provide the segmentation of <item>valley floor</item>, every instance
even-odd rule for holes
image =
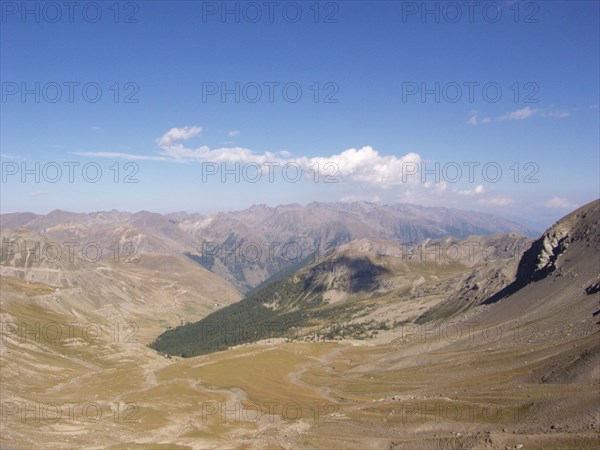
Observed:
[[[599,448],[598,384],[577,377],[577,372],[593,370],[598,361],[598,334],[576,335],[558,345],[536,344],[533,335],[521,346],[508,331],[503,339],[481,338],[483,329],[475,328],[457,340],[447,333],[418,330],[384,345],[352,342],[296,343],[262,342],[189,359],[167,359],[139,343],[117,349],[81,347],[68,357],[63,354],[47,355],[47,366],[31,360],[36,346],[7,339],[2,354],[2,448],[426,448]],[[560,376],[547,380],[537,372],[548,374],[547,365],[551,360]],[[12,359],[14,344],[27,351],[20,362]],[[61,405],[64,414],[56,421],[56,405]],[[52,358],[61,358],[61,370]],[[66,404],[74,405],[67,414]]]

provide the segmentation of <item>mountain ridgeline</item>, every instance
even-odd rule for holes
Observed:
[[[307,262],[310,255],[323,256],[327,251],[358,239],[382,239],[402,243],[419,243],[426,239],[436,239],[451,236],[462,238],[472,235],[485,235],[514,232],[524,236],[536,237],[538,233],[517,223],[490,214],[439,207],[425,207],[408,204],[381,205],[367,202],[341,203],[322,203],[314,202],[304,206],[293,204],[277,206],[255,205],[243,211],[222,213],[206,216],[181,212],[163,215],[146,211],[131,213],[116,211],[88,213],[74,213],[57,210],[45,215],[26,213],[0,214],[0,227],[31,230],[55,241],[95,242],[107,249],[116,245],[141,255],[151,253],[185,255],[235,286],[241,293],[248,293],[277,273],[302,261]],[[111,258],[112,254],[106,250],[102,258]],[[285,252],[288,247],[297,252]]]

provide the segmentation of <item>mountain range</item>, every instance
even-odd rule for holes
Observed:
[[[222,213],[206,216],[181,212],[163,215],[146,211],[128,213],[116,211],[89,213],[74,213],[56,210],[46,215],[37,215],[30,213],[12,213],[0,215],[0,227],[32,230],[54,241],[90,243],[95,242],[107,249],[115,245],[128,247],[128,252],[143,253],[185,254],[231,283],[242,292],[248,292],[276,273],[312,255],[319,255],[338,246],[362,238],[389,240],[398,243],[419,243],[425,239],[450,236],[464,238],[470,235],[514,232],[529,237],[538,236],[535,231],[511,221],[490,214],[437,207],[425,207],[409,204],[381,205],[365,202],[343,203],[314,203],[303,206],[296,204],[277,206],[255,205],[243,211]],[[109,258],[112,253],[106,250],[103,256]]]
[[[407,449],[502,448],[597,448],[600,429],[600,199],[571,212],[543,233],[534,236],[516,224],[465,212],[400,205],[384,207],[365,203],[251,208],[243,212],[207,215],[108,212],[79,214],[56,211],[45,216],[24,213],[1,215],[0,305],[2,412],[0,442],[3,448],[96,448],[99,442],[110,448],[403,448]],[[231,262],[233,243],[292,242],[296,234],[310,237],[302,258],[276,258],[254,268],[252,257]],[[107,252],[101,258],[79,251],[92,241]],[[213,244],[225,242],[231,246],[223,253]]]

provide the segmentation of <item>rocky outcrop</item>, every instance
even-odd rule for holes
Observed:
[[[517,282],[524,284],[544,278],[557,269],[558,262],[571,243],[575,241],[587,241],[598,236],[598,228],[600,221],[600,201],[596,200],[566,216],[545,232],[523,255],[517,271]]]

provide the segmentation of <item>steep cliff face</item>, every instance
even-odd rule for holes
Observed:
[[[539,239],[533,243],[530,249],[525,252],[519,266],[517,273],[517,279],[526,283],[532,281],[536,281],[543,278],[556,269],[556,262],[560,255],[564,253],[570,242],[569,229],[566,227],[558,226],[549,230]]]
[[[524,284],[544,278],[556,270],[568,248],[575,242],[593,247],[596,251],[600,250],[599,240],[600,220],[600,200],[596,200],[580,208],[562,219],[546,231],[523,255],[517,271],[517,280]]]

